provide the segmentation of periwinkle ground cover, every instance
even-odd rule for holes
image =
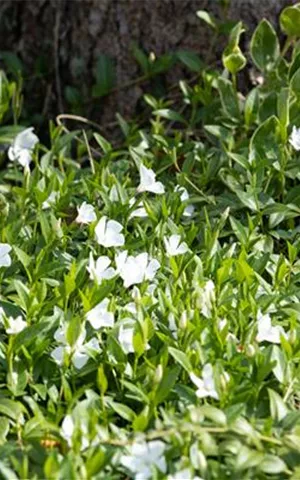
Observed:
[[[2,479],[181,479],[296,479],[300,478],[299,377],[300,330],[299,287],[300,276],[299,247],[300,181],[299,156],[300,52],[294,19],[300,17],[299,5],[284,9],[279,22],[288,39],[282,49],[271,25],[263,19],[252,37],[249,58],[259,70],[259,85],[251,89],[246,96],[238,92],[238,71],[245,67],[246,59],[239,46],[242,24],[235,25],[223,56],[224,72],[204,68],[194,86],[182,81],[183,108],[171,109],[168,101],[145,95],[145,100],[152,109],[151,121],[143,128],[121,121],[125,144],[116,149],[98,133],[66,132],[50,123],[50,146],[40,145],[34,132],[21,126],[6,126],[15,106],[13,99],[14,84],[3,75],[1,143],[10,143],[8,166],[0,171],[0,321],[0,474]],[[213,24],[203,12],[199,16]]]

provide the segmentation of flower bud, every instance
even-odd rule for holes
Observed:
[[[179,326],[182,330],[186,329],[187,325],[187,312],[184,310],[181,315],[179,322]]]
[[[163,375],[163,366],[160,364],[159,364],[156,369],[154,375],[154,379],[153,379],[155,384],[157,384],[161,382]]]
[[[246,353],[246,356],[251,358],[255,356],[256,350],[255,352],[255,348],[252,344],[248,344],[250,345],[247,345],[245,353]]]
[[[288,339],[289,337],[289,343],[293,345],[295,342],[297,338],[297,334],[295,329],[291,329],[289,333]]]

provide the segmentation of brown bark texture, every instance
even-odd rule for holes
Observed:
[[[151,88],[151,82],[138,83],[127,89],[123,86],[142,75],[131,49],[133,41],[148,54],[153,51],[156,56],[181,49],[191,50],[199,54],[205,62],[209,54],[209,61],[220,58],[226,39],[221,40],[212,48],[212,31],[196,15],[197,10],[206,9],[215,15],[219,20],[223,20],[224,10],[219,0],[0,0],[0,50],[16,52],[26,67],[25,82],[31,82],[32,101],[41,113],[48,115],[63,111],[68,112],[68,106],[64,94],[66,85],[77,87],[87,101],[82,113],[104,124],[113,120],[116,112],[120,112],[125,118],[130,116],[136,112],[141,94]],[[234,20],[242,20],[248,29],[242,40],[242,47],[246,47],[250,39],[251,33],[261,18],[266,17],[277,29],[279,12],[286,6],[296,2],[285,0],[230,0],[227,12],[228,18]],[[104,98],[92,99],[91,86],[94,82],[94,70],[97,59],[100,54],[108,55],[115,61],[117,87],[113,93]],[[164,87],[175,83],[188,74],[182,67],[174,66],[163,79]]]

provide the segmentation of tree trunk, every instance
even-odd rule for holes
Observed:
[[[25,85],[29,86],[31,97],[26,99],[34,111],[38,109],[43,116],[49,116],[59,112],[66,112],[70,110],[70,106],[66,100],[66,86],[76,87],[80,93],[80,98],[84,98],[83,115],[90,116],[104,125],[113,120],[116,110],[126,117],[135,113],[142,92],[151,87],[151,83],[143,82],[134,84],[125,89],[126,85],[142,74],[131,50],[133,41],[148,54],[153,51],[156,56],[181,49],[191,50],[197,53],[205,60],[211,61],[219,58],[225,43],[215,45],[211,51],[212,31],[196,15],[196,10],[205,9],[211,12],[219,19],[224,21],[224,9],[219,0],[18,0],[2,0],[0,7],[0,40],[1,50],[14,51],[21,59],[25,66]],[[227,11],[228,18],[234,20],[242,19],[249,29],[242,39],[244,46],[249,42],[250,33],[262,17],[267,17],[277,28],[280,9],[292,3],[287,0],[232,0]],[[109,96],[93,99],[91,93],[91,87],[95,81],[94,70],[99,54],[109,55],[115,62],[117,88]],[[171,69],[164,79],[168,87],[188,74],[178,67]]]

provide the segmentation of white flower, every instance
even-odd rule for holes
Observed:
[[[167,480],[202,480],[200,477],[196,476],[194,476],[188,468],[186,468],[184,469],[179,471],[173,474],[171,474],[167,476]]]
[[[32,152],[35,146],[39,141],[38,137],[33,133],[34,128],[31,127],[24,130],[16,136],[13,142],[8,151],[9,160],[13,161],[17,161],[24,167],[28,168],[30,163],[32,159]]]
[[[269,314],[264,315],[258,310],[257,320],[258,324],[258,333],[255,339],[259,342],[266,341],[272,343],[280,343],[280,337],[281,335],[285,336],[285,332],[281,326],[272,326],[271,322],[271,318]]]
[[[160,267],[159,262],[155,259],[151,259],[146,252],[140,254],[135,257],[131,256],[127,256],[127,250],[117,255],[115,259],[117,267],[117,271],[120,275],[123,280],[125,288],[127,288],[132,285],[141,283],[145,280],[152,280],[155,276],[157,271]]]
[[[17,334],[19,333],[27,327],[27,325],[26,321],[23,320],[22,316],[18,316],[18,317],[14,319],[13,317],[8,317],[7,321],[8,325],[8,328],[6,328],[6,333],[9,334]]]
[[[137,208],[130,213],[129,218],[139,217],[140,218],[146,218],[148,215],[144,206],[142,202],[139,202],[137,206],[139,208]],[[129,200],[129,206],[132,207],[136,201],[135,197]]]
[[[134,335],[134,321],[130,319],[124,319],[124,324],[121,325],[119,329],[118,340],[125,354],[132,353],[134,353],[133,339]]]
[[[85,343],[86,332],[84,328],[81,331],[76,341],[72,346],[68,344],[66,334],[66,326],[57,329],[54,335],[56,341],[62,344],[57,347],[51,352],[51,357],[55,360],[58,365],[63,365],[65,355],[66,356],[71,356],[73,365],[78,369],[83,368],[87,362],[90,356],[91,350],[100,351],[98,341],[95,337]]]
[[[66,440],[69,446],[71,446],[71,442],[75,427],[74,422],[71,415],[66,415],[62,423],[61,428],[61,433],[62,437]]]
[[[123,455],[120,460],[121,464],[131,471],[134,476],[135,480],[147,480],[153,478],[153,468],[157,468],[161,473],[166,473],[167,467],[166,461],[164,455],[165,445],[162,441],[156,440],[158,441],[152,441],[148,443],[145,442],[133,444],[129,450],[129,455]]]
[[[107,220],[107,216],[103,216],[99,221],[95,229],[96,239],[97,237],[97,242],[101,245],[105,247],[122,246],[124,245],[125,241],[124,235],[120,233],[124,227],[120,223],[113,220]]]
[[[172,256],[181,255],[185,253],[189,250],[187,244],[184,242],[180,243],[181,239],[180,235],[173,234],[168,239],[165,235],[164,239],[165,246],[167,253],[168,256]]]
[[[185,187],[177,185],[175,188],[175,191],[181,193],[180,198],[182,202],[189,200],[189,196],[188,192]],[[193,215],[195,208],[192,204],[188,204],[184,210],[183,215],[187,217],[191,217]]]
[[[75,429],[75,424],[72,415],[68,414],[67,414],[64,419],[61,426],[61,435],[67,442],[70,448],[72,446],[73,436]],[[86,426],[82,421],[81,423],[79,418],[79,425],[78,425],[81,436],[81,451],[89,446],[88,434],[88,431]]]
[[[137,192],[141,193],[146,191],[158,194],[163,194],[165,191],[164,186],[161,182],[157,182],[156,180],[156,176],[153,170],[151,169],[146,168],[142,163],[140,166],[140,183],[137,189]]]
[[[197,303],[198,308],[201,308],[201,312],[206,318],[210,318],[212,311],[213,305],[215,301],[215,286],[213,280],[208,280],[210,281],[207,281],[203,288],[199,289],[197,293],[198,294]]]
[[[47,209],[56,204],[57,201],[59,197],[59,192],[55,191],[54,190],[42,204],[42,209]]]
[[[78,215],[75,220],[77,223],[88,224],[96,220],[97,219],[96,214],[94,208],[91,204],[87,204],[86,202],[83,202],[81,206],[77,207],[78,213]]]
[[[196,385],[198,389],[195,394],[200,398],[209,397],[215,398],[217,401],[219,398],[218,393],[217,393],[213,376],[213,369],[211,364],[206,364],[203,368],[202,374],[202,378],[197,377],[194,373],[190,373],[190,378],[195,385]]]
[[[4,243],[0,243],[0,267],[7,267],[11,265],[11,258],[9,254],[9,253],[11,250],[11,246],[8,244]]]
[[[114,315],[111,311],[110,313],[107,308],[109,304],[109,299],[105,298],[91,310],[87,313],[86,317],[94,329],[99,329],[103,327],[113,327],[114,323]]]
[[[116,274],[115,268],[109,267],[110,263],[111,265],[111,260],[106,256],[101,256],[95,261],[91,252],[90,253],[89,260],[89,264],[87,267],[91,279],[95,281],[100,285],[103,279],[107,280],[113,278]]]
[[[132,302],[130,302],[123,306],[124,310],[125,310],[129,312],[133,315],[137,314],[137,308],[136,303]]]
[[[300,150],[300,128],[297,129],[294,125],[289,140],[289,142],[297,152],[298,151]]]

